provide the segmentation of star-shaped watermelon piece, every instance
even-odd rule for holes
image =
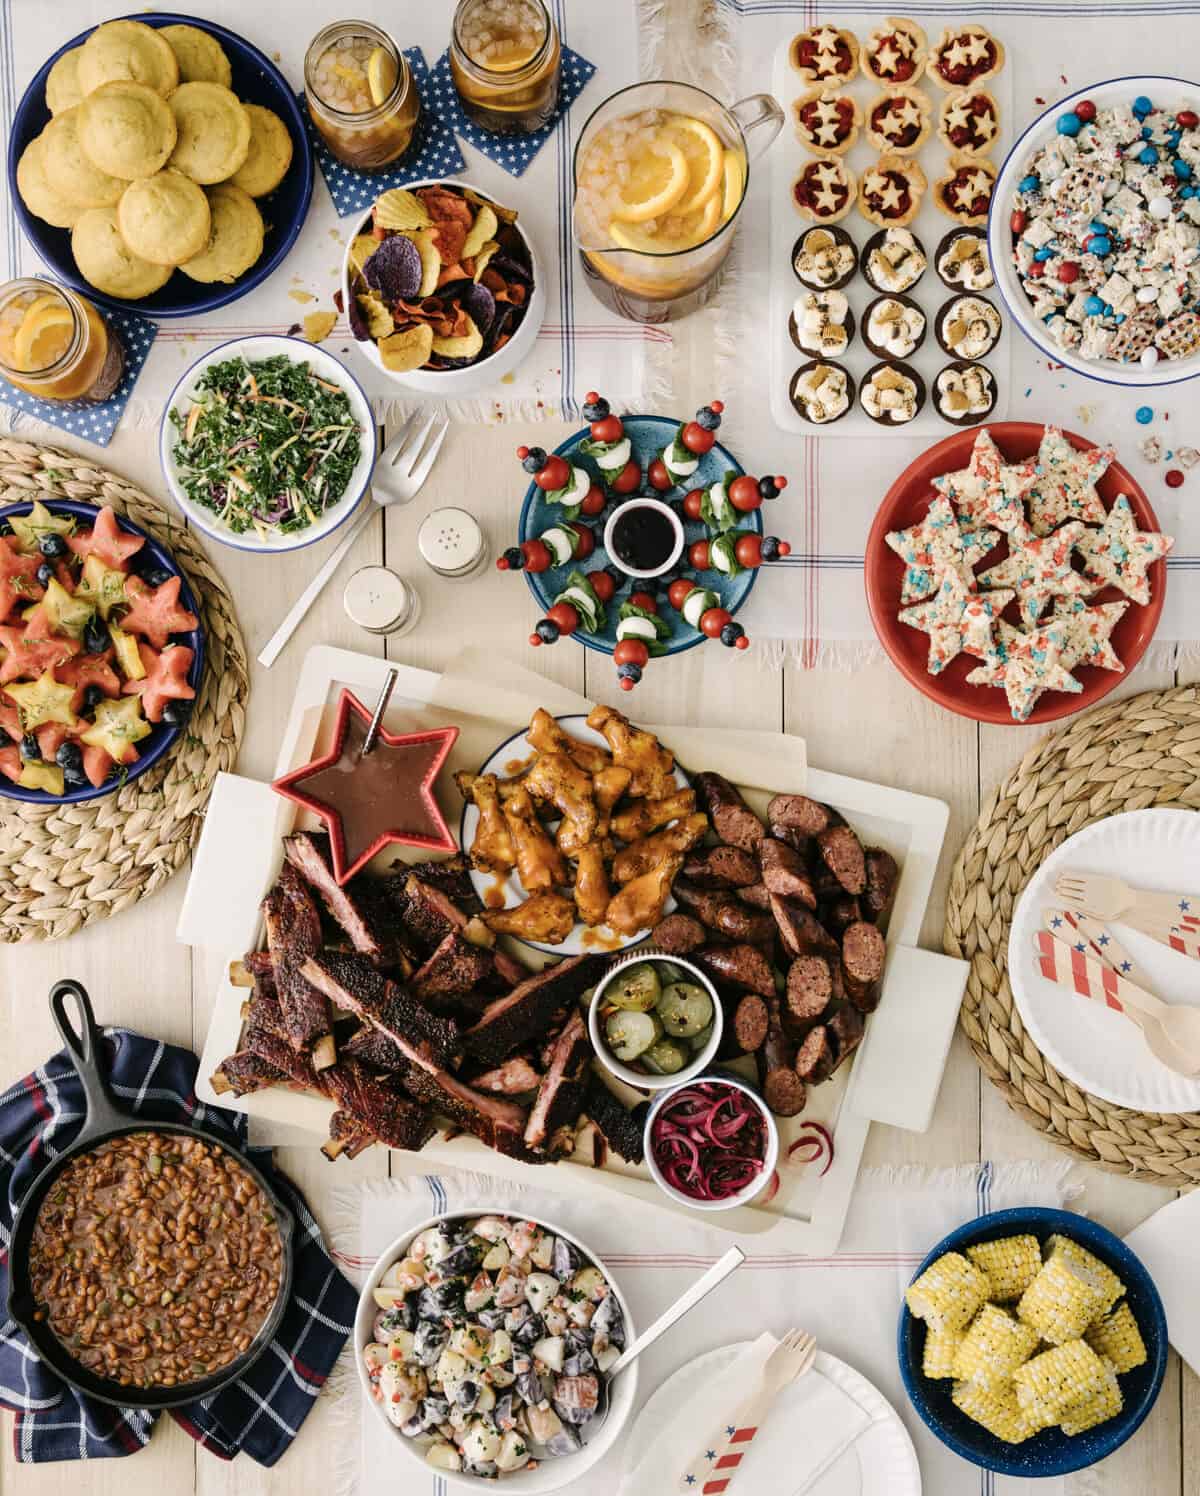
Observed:
[[[57,679],[75,687],[75,695],[72,700],[72,708],[77,712],[82,709],[85,691],[89,685],[96,684],[107,698],[117,698],[121,693],[121,681],[112,665],[113,651],[107,650],[102,654],[88,654],[78,655],[56,669]]]
[[[1048,623],[1063,626],[1063,644],[1059,660],[1064,669],[1073,670],[1080,664],[1120,672],[1125,668],[1110,641],[1112,631],[1130,606],[1128,600],[1091,606],[1081,598],[1074,597],[1069,599],[1058,599]]]
[[[1115,457],[1115,447],[1094,447],[1078,451],[1057,427],[1046,425],[1037,456],[1037,476],[1028,496],[1030,524],[1037,536],[1045,536],[1065,521],[1079,521],[1089,524],[1103,525],[1106,518],[1105,506],[1095,487]]]
[[[1009,533],[1025,521],[1024,498],[1036,480],[1036,462],[1032,459],[1013,464],[1007,464],[986,427],[976,435],[968,467],[933,478],[933,486],[954,504],[960,514],[969,517],[976,528],[991,526]]]
[[[1000,532],[989,529],[972,529],[963,525],[946,496],[938,495],[930,503],[924,518],[908,528],[889,533],[884,537],[887,544],[905,563],[901,596],[901,603],[910,603],[927,597],[938,589],[946,572],[953,572],[961,576],[969,590],[973,585],[973,567],[999,542]]]
[[[0,773],[14,783],[19,781],[23,767],[18,748],[15,744],[0,748]]]
[[[119,527],[115,513],[109,505],[100,509],[90,530],[79,532],[65,537],[70,548],[82,561],[95,554],[107,568],[124,572],[128,571],[129,558],[144,546],[144,537],[126,532]]]
[[[1071,562],[1073,549],[1087,533],[1084,526],[1077,522],[1068,523],[1048,536],[1038,537],[1022,520],[1008,536],[1009,555],[1003,561],[981,573],[978,579],[981,586],[1011,588],[1015,590],[1023,621],[1028,628],[1034,628],[1048,604],[1059,597],[1085,596],[1094,589],[1080,572],[1073,569]]]
[[[983,664],[968,673],[967,682],[973,685],[988,685],[1004,689],[1013,719],[1022,722],[1027,721],[1041,694],[1048,690],[1076,694],[1082,691],[1083,685],[1060,663],[1064,638],[1061,623],[1051,622],[1042,627],[1023,632],[1001,621],[996,648]]]
[[[1012,591],[1001,590],[984,593],[968,590],[960,576],[948,571],[935,597],[900,612],[899,621],[928,633],[930,638],[927,671],[936,676],[963,651],[984,659],[994,647],[993,630],[1004,608],[1014,595]]]
[[[21,603],[41,599],[44,590],[37,581],[36,576],[40,563],[40,557],[22,554],[11,537],[0,535],[0,623],[7,619],[15,607]]]
[[[36,678],[46,671],[55,669],[82,651],[82,645],[77,639],[53,634],[44,619],[39,620],[40,608],[34,611],[22,626],[0,626],[0,646],[4,651],[0,664],[0,686],[24,678]]]
[[[194,630],[198,625],[198,617],[179,604],[180,576],[174,576],[157,587],[151,587],[140,577],[130,576],[125,583],[126,596],[132,606],[121,621],[121,627],[127,632],[139,633],[158,649],[164,649],[171,634]]]
[[[161,722],[165,703],[172,699],[193,699],[197,694],[186,678],[194,657],[194,651],[184,646],[174,645],[157,652],[143,642],[139,642],[139,652],[145,672],[143,678],[126,681],[123,690],[125,694],[135,694],[141,696],[143,712],[151,723]]]
[[[1123,494],[1118,494],[1101,530],[1087,530],[1076,545],[1085,564],[1086,593],[1095,593],[1110,583],[1136,603],[1148,604],[1152,598],[1148,573],[1150,566],[1167,555],[1174,543],[1173,538],[1160,533],[1138,531],[1130,500]]]

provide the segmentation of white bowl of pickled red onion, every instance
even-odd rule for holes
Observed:
[[[657,1185],[671,1200],[693,1209],[707,1212],[724,1211],[747,1204],[766,1188],[775,1174],[779,1153],[779,1137],[775,1120],[764,1101],[750,1085],[729,1075],[709,1075],[695,1078],[657,1096],[645,1122],[644,1147],[646,1164]]]

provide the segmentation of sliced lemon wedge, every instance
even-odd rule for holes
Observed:
[[[625,223],[640,223],[657,218],[671,211],[688,190],[689,178],[688,163],[680,146],[670,140],[664,140],[645,152],[633,163],[629,179],[622,187],[620,205],[613,210],[613,220]]]
[[[367,69],[368,87],[373,104],[377,107],[385,103],[395,88],[398,77],[398,67],[390,52],[384,46],[378,46],[373,50],[368,59]]]
[[[24,317],[14,340],[14,350],[19,370],[32,373],[49,367],[63,355],[70,341],[73,319],[70,309],[58,301],[51,304],[31,307]]]
[[[717,228],[721,218],[722,198],[715,193],[702,208],[684,215],[674,211],[667,215],[649,231],[638,224],[629,224],[613,219],[610,224],[610,234],[616,244],[622,248],[650,254],[669,254],[691,249],[708,239]]]
[[[671,133],[683,150],[689,171],[688,190],[675,207],[676,212],[689,213],[703,207],[718,190],[721,185],[724,166],[725,149],[716,133],[707,123],[690,116],[677,116],[671,120]]]
[[[739,150],[726,149],[723,170],[722,222],[728,221],[738,209],[744,192],[746,177],[746,168],[744,158]]]

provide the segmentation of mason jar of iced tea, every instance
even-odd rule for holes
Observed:
[[[311,41],[304,60],[305,95],[311,118],[332,154],[345,165],[368,172],[390,166],[409,150],[419,125],[421,105],[416,83],[403,55],[388,35],[367,21],[345,21],[328,25]]]
[[[559,34],[543,0],[460,0],[454,17],[450,55],[451,72],[464,112],[477,126],[490,132],[505,134],[531,133],[545,126],[553,116],[558,100],[561,60]]]
[[[72,291],[41,278],[23,278],[0,285],[0,374],[8,383],[38,397],[63,403],[96,404],[108,400],[118,387],[126,364],[123,344],[89,301]]]

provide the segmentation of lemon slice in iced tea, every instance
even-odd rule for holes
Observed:
[[[613,208],[613,222],[642,223],[666,214],[680,201],[688,190],[689,172],[687,160],[680,146],[670,139],[661,137],[631,161],[628,179],[621,185],[618,205]]]
[[[38,297],[28,308],[14,339],[15,367],[23,371],[34,372],[48,368],[62,356],[71,341],[73,318],[70,309],[57,297]]]
[[[745,188],[746,170],[744,158],[739,150],[726,149],[723,166],[722,221],[728,221],[737,210]]]
[[[706,123],[693,117],[677,115],[671,117],[669,127],[671,137],[678,142],[688,163],[689,178],[687,192],[674,208],[677,213],[689,213],[704,206],[720,188],[723,178],[725,149],[715,131]]]
[[[376,46],[368,58],[367,71],[368,85],[372,103],[377,107],[383,105],[391,95],[396,85],[398,74],[397,64],[388,50],[382,46]]]
[[[655,220],[652,229],[640,224],[629,224],[613,219],[610,224],[610,233],[615,243],[624,248],[649,254],[670,254],[690,249],[704,242],[715,232],[721,221],[723,200],[721,195],[714,193],[702,208],[686,214],[674,210]]]

